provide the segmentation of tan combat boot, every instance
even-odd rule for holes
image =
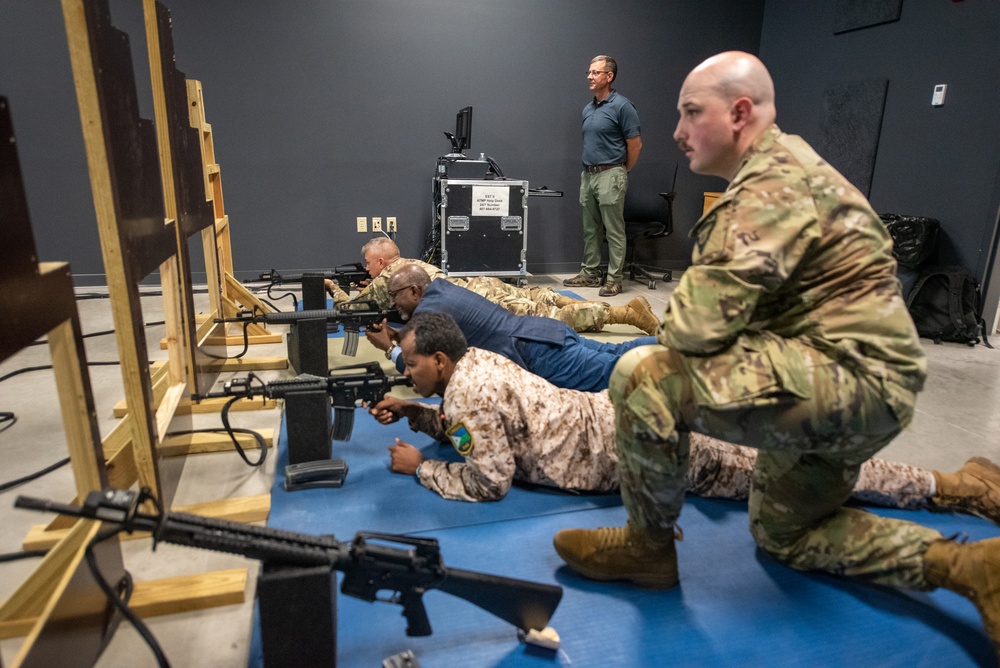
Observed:
[[[572,569],[589,578],[602,581],[625,580],[646,588],[665,589],[678,585],[677,560],[673,533],[669,532],[653,540],[649,534],[635,528],[630,524],[624,527],[588,529],[569,529],[560,531],[554,536],[553,543],[558,554]]]
[[[638,328],[649,335],[654,335],[660,325],[660,321],[654,314],[648,302],[642,297],[636,297],[624,306],[610,306],[609,311],[609,317],[606,324],[627,324]]]
[[[976,457],[969,460],[955,473],[947,473],[933,472],[936,484],[936,492],[931,500],[933,504],[942,508],[954,509],[980,516],[1000,524],[1000,467],[984,458]]]
[[[947,540],[934,541],[924,556],[924,576],[929,584],[947,589],[968,598],[975,605],[981,616],[985,628],[1000,659],[1000,538],[994,538],[972,543],[962,544]]]
[[[557,295],[555,302],[555,307],[560,308],[571,305],[580,303],[585,300],[583,300],[563,295]]]

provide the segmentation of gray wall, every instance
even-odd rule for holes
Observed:
[[[473,153],[492,155],[508,176],[566,192],[563,198],[531,198],[529,214],[529,271],[574,271],[581,252],[579,204],[580,109],[590,99],[584,74],[593,55],[606,52],[619,59],[619,90],[637,104],[645,147],[631,180],[628,210],[634,217],[659,218],[674,166],[683,158],[672,141],[677,91],[688,69],[710,54],[732,47],[757,52],[764,6],[763,0],[690,0],[669,2],[574,0],[351,0],[302,2],[169,0],[178,68],[204,84],[206,115],[213,128],[217,158],[222,168],[226,210],[232,222],[235,269],[244,280],[263,270],[320,268],[359,259],[359,247],[372,235],[356,233],[356,216],[397,216],[402,254],[417,255],[430,228],[430,182],[436,158],[450,149],[442,131],[454,129],[455,111],[468,104],[474,106]],[[10,97],[41,259],[70,261],[77,277],[103,274],[60,6],[56,1],[0,0],[0,92]],[[685,234],[700,214],[703,191],[722,189],[722,181],[691,174],[682,163],[677,182],[676,233],[656,259],[665,266],[685,267],[690,249]],[[152,118],[140,2],[113,0],[114,24],[130,34],[144,116]]]
[[[818,137],[824,90],[842,83],[868,79],[888,79],[889,84],[870,197],[876,211],[935,217],[943,223],[937,256],[930,261],[963,264],[985,281],[997,239],[994,234],[1000,200],[1000,123],[996,117],[1000,104],[1000,3],[975,1],[903,0],[900,21],[838,35],[832,34],[837,3],[767,0],[759,53],[775,79],[780,127],[814,142]],[[1000,272],[994,272],[986,306],[987,322],[992,325],[1000,295]],[[944,107],[930,105],[934,84],[949,84]]]

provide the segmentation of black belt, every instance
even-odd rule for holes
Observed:
[[[617,167],[624,167],[624,163],[615,163],[617,164],[595,165],[584,165],[584,171],[591,174],[598,173]]]

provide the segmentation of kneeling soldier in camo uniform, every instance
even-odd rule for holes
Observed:
[[[926,358],[901,294],[889,233],[863,195],[799,137],[784,134],[777,126],[773,81],[762,62],[750,53],[726,52],[703,61],[685,79],[678,98],[679,120],[673,136],[696,173],[726,178],[729,187],[690,231],[695,240],[691,263],[671,296],[658,337],[662,346],[638,347],[624,356],[611,375],[609,393],[615,407],[621,493],[630,520],[624,527],[562,530],[554,538],[554,548],[572,569],[595,580],[626,580],[641,586],[668,588],[680,582],[675,541],[689,467],[689,433],[696,431],[759,448],[749,501],[750,531],[760,549],[795,570],[825,572],[873,584],[925,591],[944,586],[974,603],[996,650],[1000,650],[1000,538],[961,544],[930,528],[845,506],[863,465],[911,422],[926,375]]]

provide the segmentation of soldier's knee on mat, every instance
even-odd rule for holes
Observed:
[[[613,401],[615,397],[623,397],[627,392],[634,372],[641,363],[659,351],[665,350],[662,346],[654,345],[636,347],[624,354],[616,364],[609,380],[609,393]]]

